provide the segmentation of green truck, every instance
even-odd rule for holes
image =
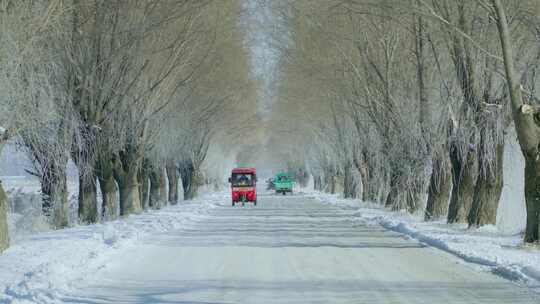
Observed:
[[[281,193],[285,196],[287,192],[292,194],[293,192],[293,188],[294,182],[290,175],[286,173],[278,173],[274,178],[274,185],[276,193]]]

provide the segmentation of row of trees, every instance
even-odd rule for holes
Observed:
[[[472,227],[495,223],[503,182],[503,157],[506,133],[515,130],[525,158],[525,195],[527,206],[526,242],[538,242],[540,234],[540,169],[538,107],[538,70],[540,62],[540,8],[537,1],[511,0],[471,1],[467,0],[433,1],[418,0],[402,1],[325,0],[321,1],[283,1],[272,3],[273,10],[286,25],[287,31],[276,36],[281,54],[281,101],[276,107],[280,117],[286,116],[295,128],[302,123],[304,132],[292,142],[307,141],[304,162],[313,176],[316,188],[332,192],[342,191],[345,197],[361,196],[362,200],[379,202],[390,208],[415,213],[424,212],[426,221],[446,217],[449,223],[467,223]]]
[[[34,163],[31,173],[39,179],[43,196],[43,211],[56,229],[70,225],[66,170],[68,161],[72,160],[78,169],[79,190],[78,201],[78,223],[94,223],[132,214],[150,208],[159,208],[168,202],[178,203],[178,183],[182,182],[184,199],[193,199],[204,180],[202,167],[212,143],[225,143],[230,130],[251,115],[246,103],[253,95],[246,52],[243,47],[243,34],[238,27],[241,1],[181,0],[166,1],[152,0],[54,0],[32,1],[1,0],[0,5],[0,128],[0,144],[4,145],[7,140],[15,141]],[[8,246],[6,195],[0,186],[0,251]]]

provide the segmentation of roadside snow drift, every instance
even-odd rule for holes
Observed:
[[[129,251],[132,246],[139,243],[141,239],[155,233],[164,232],[191,224],[205,217],[206,212],[224,199],[226,194],[211,194],[191,202],[167,207],[158,211],[152,211],[111,222],[35,234],[19,240],[10,248],[0,255],[0,303],[58,303],[58,297],[61,292],[69,290],[73,284],[86,278],[99,269],[107,266],[108,259],[111,255]]]
[[[507,279],[526,285],[534,291],[540,294],[540,248],[533,246],[524,246],[522,234],[504,234],[495,226],[487,226],[476,229],[467,229],[467,225],[461,224],[454,224],[450,225],[443,221],[424,222],[421,217],[408,214],[404,212],[392,212],[378,205],[357,200],[349,200],[341,199],[334,195],[315,193],[309,193],[317,200],[344,208],[356,210],[355,217],[364,223],[374,225],[381,225],[387,229],[401,233],[422,243],[448,252],[462,259],[467,262],[476,264],[485,270],[490,271]]]

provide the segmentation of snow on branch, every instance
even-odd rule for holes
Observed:
[[[521,110],[522,114],[529,115],[534,115],[540,113],[540,107],[538,106],[534,106],[526,104],[524,104],[521,106]]]

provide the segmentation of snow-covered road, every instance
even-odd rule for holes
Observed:
[[[64,302],[81,303],[475,303],[539,303],[539,298],[525,289],[492,274],[480,271],[448,254],[407,239],[397,233],[388,231],[381,227],[363,224],[352,215],[357,211],[340,208],[300,195],[289,197],[267,195],[259,197],[259,206],[231,207],[225,201],[221,207],[211,209],[204,219],[188,227],[149,237],[125,253],[114,255],[104,268],[63,298]]]

